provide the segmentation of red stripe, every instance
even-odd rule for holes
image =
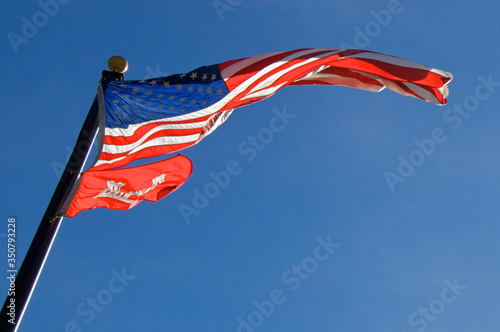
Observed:
[[[435,87],[440,87],[445,83],[451,80],[428,70],[403,67],[377,60],[367,59],[344,58],[335,62],[335,67],[354,69],[397,81],[401,81],[410,82],[418,84],[424,84]]]
[[[376,86],[383,87],[383,84],[376,80],[346,68],[341,68],[329,67],[321,71],[321,73],[328,74],[336,75],[345,78],[350,78],[355,79],[365,84]],[[338,84],[334,82],[336,78],[335,77],[331,78],[326,77],[324,78],[320,78],[302,79],[298,81],[289,83],[289,85],[312,85],[316,84],[329,85],[334,85]],[[338,85],[342,85],[343,83],[339,81]]]
[[[96,170],[100,170],[116,168],[124,166],[136,159],[140,159],[152,157],[170,153],[184,149],[193,145],[198,142],[191,142],[189,143],[180,144],[172,145],[167,145],[151,147],[146,148],[139,151],[135,153],[129,155],[125,158],[111,164],[103,164],[92,167]],[[115,154],[102,153],[99,160],[111,160],[127,154],[113,155]]]
[[[285,52],[266,58],[255,63],[249,66],[243,68],[237,72],[233,76],[226,78],[226,85],[229,91],[231,91],[245,81],[255,75],[255,73],[272,64],[279,61],[288,56],[304,50],[295,50],[293,51]],[[220,68],[224,69],[229,66],[222,64]],[[245,60],[247,58],[239,60]]]
[[[210,114],[205,116],[193,119],[178,121],[168,121],[156,122],[143,125],[136,129],[136,130],[132,136],[110,136],[106,135],[104,139],[104,144],[113,144],[124,145],[134,143],[142,137],[151,130],[161,125],[176,124],[190,123],[194,123],[208,120],[213,114]],[[170,129],[173,130],[182,130],[180,129]],[[187,129],[181,129],[184,130],[189,130]]]
[[[197,134],[202,133],[203,127],[199,128],[187,129],[166,129],[158,131],[151,135],[145,140],[141,144],[148,142],[148,141],[157,137],[168,136],[183,136]],[[130,140],[126,137],[120,136],[122,137],[104,136],[104,143],[107,145],[126,145],[134,143],[136,141]],[[139,139],[144,136],[140,136]]]

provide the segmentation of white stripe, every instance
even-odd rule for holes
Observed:
[[[174,142],[171,138],[173,137],[162,137],[156,138],[139,147],[134,150],[129,152],[127,155],[119,157],[109,160],[100,160],[94,165],[97,166],[104,164],[111,164],[124,159],[130,155],[146,148],[153,147],[168,145],[177,144],[181,144],[185,143],[196,142],[199,136],[199,134],[195,135],[183,136],[178,136],[179,140]]]
[[[332,67],[329,65],[323,65],[321,66],[315,70],[307,74],[303,77],[299,79],[295,80],[297,81],[307,79],[310,77],[317,75],[317,74],[322,72],[323,70]]]
[[[269,96],[273,94],[278,90],[284,85],[288,83],[289,82],[283,82],[283,83],[277,86],[272,87],[249,94],[248,94],[244,97],[240,99],[242,100],[249,99],[266,96]]]
[[[192,142],[197,140],[200,134],[190,134],[192,135],[176,136],[165,136],[154,138],[149,141],[142,144],[116,145],[109,145],[107,144],[103,145],[103,152],[111,154],[117,154],[126,153],[131,154],[150,146],[165,145],[182,144]],[[156,142],[161,142],[161,145]]]
[[[143,137],[146,135],[150,136],[151,134],[156,132],[160,130],[175,129],[173,130],[192,129],[202,128],[205,124],[206,121],[201,121],[199,122],[188,123],[168,124],[160,125],[153,128],[146,132]],[[126,128],[105,128],[105,136],[118,137],[129,137],[130,131]],[[139,129],[146,124],[144,123],[138,127],[134,129],[134,133],[138,128]]]
[[[402,83],[410,89],[410,90],[414,92],[419,96],[425,99],[426,100],[438,105],[441,105],[440,101],[429,91],[415,84],[411,83],[404,82]]]
[[[323,82],[333,85],[351,87],[364,90],[375,92],[379,92],[386,88],[382,85],[380,85],[367,83],[359,80],[359,79],[353,77],[336,75],[337,74],[323,73],[318,73],[312,76],[298,80],[297,81],[303,80],[307,80]]]
[[[406,96],[411,95],[406,91],[396,84],[393,80],[384,78],[383,77],[365,72],[360,72],[355,70],[351,70],[353,71],[375,80],[382,84],[385,87],[399,94]]]
[[[453,75],[449,72],[443,71],[444,70],[435,69],[431,68],[433,69],[430,69],[430,71],[444,77],[448,78],[453,79]]]
[[[449,89],[448,84],[445,84],[445,85],[439,88],[438,87],[438,91],[442,94],[443,98],[447,98],[449,94]]]
[[[94,166],[97,166],[105,164],[111,164],[124,159],[128,157],[128,155],[126,156],[119,157],[111,160],[98,160],[95,164]]]
[[[395,66],[418,69],[428,71],[432,69],[419,63],[409,60],[383,54],[367,52],[363,52],[365,53],[360,53],[341,57],[341,59],[346,58],[369,59],[379,61]]]
[[[232,109],[223,112],[212,126],[211,126],[207,131],[205,127],[203,132],[198,139],[198,141],[212,133],[212,132],[228,119],[228,118],[232,113],[234,109]],[[207,121],[208,122],[211,120]]]

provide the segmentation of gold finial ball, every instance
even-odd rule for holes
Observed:
[[[128,63],[126,59],[120,56],[114,56],[110,57],[108,61],[108,66],[111,71],[118,73],[125,73],[128,69]]]

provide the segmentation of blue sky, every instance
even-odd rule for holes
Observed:
[[[157,203],[144,202],[129,211],[96,210],[83,212],[74,219],[64,219],[19,331],[496,331],[500,324],[498,266],[500,209],[498,204],[500,141],[498,133],[500,92],[499,2],[382,0],[372,1],[281,0],[151,1],[147,3],[62,0],[49,2],[4,1],[0,13],[2,44],[0,51],[3,105],[1,182],[3,187],[0,249],[6,254],[7,218],[16,218],[17,261],[24,257],[59,178],[60,166],[66,161],[94,97],[98,81],[110,55],[126,56],[130,66],[126,79],[140,79],[186,72],[198,67],[258,54],[307,47],[336,47],[349,45],[409,59],[453,73],[448,106],[441,107],[387,91],[376,93],[338,87],[311,86],[285,88],[267,100],[236,110],[226,123],[199,144],[183,152],[194,164],[193,174],[182,188]],[[219,173],[236,162],[239,170],[187,223],[178,206],[193,205],[194,194],[214,181],[209,173]],[[269,127],[270,120],[286,111],[290,121],[251,158],[237,148]],[[386,179],[387,172],[401,176],[402,181],[390,184]],[[410,158],[419,162],[411,170],[399,165]],[[8,289],[6,278],[1,279],[1,289]]]

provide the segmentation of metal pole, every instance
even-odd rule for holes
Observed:
[[[0,314],[0,332],[13,332],[17,331],[46,260],[62,220],[61,210],[68,196],[71,192],[80,175],[97,132],[98,124],[98,101],[96,96],[79,135],[74,149],[57,186],[27,253],[15,279],[15,290],[9,292]],[[102,80],[123,80],[123,74],[116,72],[103,71]]]

